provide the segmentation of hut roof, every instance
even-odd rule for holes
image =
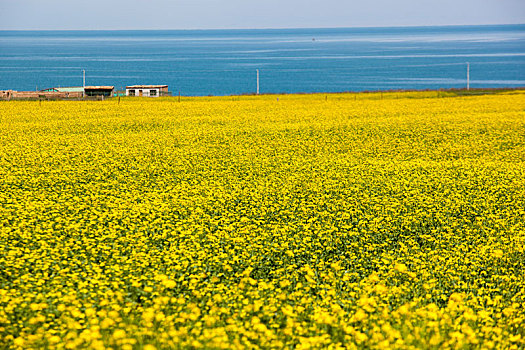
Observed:
[[[43,92],[49,92],[53,91],[58,92],[83,92],[85,88],[81,87],[53,87],[55,88],[50,88],[42,90],[40,91]]]
[[[85,90],[113,90],[114,88],[114,86],[87,86],[86,85]]]
[[[161,88],[166,88],[169,86],[167,85],[133,85],[129,86],[126,86],[126,89],[144,89]]]

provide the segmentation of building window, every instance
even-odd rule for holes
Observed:
[[[157,96],[157,90],[152,89],[151,91],[150,89],[150,96]]]
[[[135,96],[135,90],[129,90],[129,96]]]

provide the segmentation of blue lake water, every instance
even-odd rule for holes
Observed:
[[[464,87],[466,83],[466,62],[470,62],[470,87],[508,87],[525,86],[525,25],[505,25],[501,26],[473,26],[315,29],[237,30],[198,30],[126,31],[0,31],[0,89],[32,90],[58,86],[82,86],[82,69],[86,70],[86,85],[113,85],[118,89],[135,84],[168,84],[171,91],[185,95],[222,95],[251,93],[256,91],[256,69],[260,70],[260,93],[301,92],[328,92],[399,89],[431,89]]]

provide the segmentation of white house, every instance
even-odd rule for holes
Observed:
[[[168,94],[168,85],[134,85],[130,86],[126,86],[126,96],[133,96],[156,97],[163,96]]]

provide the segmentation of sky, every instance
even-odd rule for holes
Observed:
[[[0,30],[83,30],[126,29],[228,29],[251,28],[294,28],[404,26],[452,25],[509,24],[525,24],[525,0],[325,0],[139,0],[83,0],[0,0]]]

